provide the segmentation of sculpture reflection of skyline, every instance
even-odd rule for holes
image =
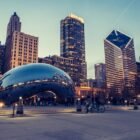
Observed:
[[[63,100],[66,98],[74,98],[74,86],[72,81],[70,77],[63,71],[53,66],[45,64],[30,64],[22,66],[13,69],[7,72],[1,79],[1,86],[0,99],[10,104],[19,100],[19,97],[22,97],[23,99],[28,98],[39,93],[45,92],[46,91],[50,91],[54,92],[59,100]]]

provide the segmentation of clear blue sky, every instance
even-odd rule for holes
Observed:
[[[88,66],[88,78],[94,78],[94,64],[100,62],[104,62],[104,46],[103,41],[106,37],[113,29],[117,29],[133,38],[134,38],[136,57],[137,61],[140,54],[140,0],[0,0],[0,41],[5,42],[7,24],[11,15],[12,15],[15,10],[20,17],[22,24],[22,32],[24,32],[39,37],[39,56],[42,57],[55,54],[59,55],[60,51],[60,20],[65,18],[69,13],[73,13],[84,18],[85,22],[85,30],[86,58]]]

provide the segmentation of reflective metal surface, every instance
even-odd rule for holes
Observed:
[[[67,97],[73,97],[74,95],[74,88],[73,83],[70,77],[63,71],[53,66],[47,64],[43,64],[38,63],[34,64],[30,64],[17,67],[5,73],[1,79],[0,80],[0,100],[11,103],[14,102],[18,101],[19,97],[22,96],[23,98],[27,98],[44,91],[48,91],[47,90],[55,92],[58,97],[63,99]]]

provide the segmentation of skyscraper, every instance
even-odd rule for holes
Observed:
[[[99,88],[105,88],[106,82],[106,73],[105,64],[101,63],[97,63],[99,64],[95,64],[95,72],[96,86]]]
[[[14,12],[14,13],[10,18],[9,22],[7,26],[7,33],[5,47],[5,56],[4,60],[6,63],[4,65],[4,72],[9,71],[7,70],[11,69],[11,56],[12,58],[11,54],[12,56],[11,50],[12,52],[12,38],[14,31],[16,31],[20,32],[21,30],[21,24],[19,16],[15,13],[17,12]]]
[[[74,81],[77,85],[78,85],[86,80],[87,76],[87,69],[85,57],[85,44],[84,27],[84,20],[82,18],[72,14],[71,14],[65,18],[66,19],[61,20],[61,50],[60,52],[62,57],[69,58],[73,59],[77,65],[78,71],[75,78],[78,80]]]
[[[136,63],[135,56],[134,43],[132,38],[118,31],[114,30],[107,36],[107,37],[104,41],[105,56],[106,70],[107,88],[109,89],[113,89],[116,93],[121,94],[124,89],[125,88],[129,89],[133,89],[134,87],[136,72]]]
[[[4,61],[4,55],[5,45],[2,45],[0,41],[0,75],[4,74],[3,73],[3,69]]]
[[[10,35],[11,37],[14,31],[19,31],[20,33],[21,29],[21,24],[19,16],[15,13],[17,12],[14,12],[14,13],[11,17],[9,22],[7,26],[7,39]]]
[[[137,70],[136,83],[136,94],[139,95],[140,91],[140,62],[136,62]]]
[[[14,13],[11,17],[7,27],[6,47],[5,52],[5,62],[6,62],[4,66],[4,72],[5,72],[15,67],[26,64],[30,63],[34,63],[38,62],[38,37],[35,37],[31,35],[26,34],[22,32],[21,31],[21,24],[20,19],[16,13]]]

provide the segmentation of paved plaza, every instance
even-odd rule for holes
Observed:
[[[125,107],[112,107],[108,109],[105,113],[90,113],[86,114],[82,113],[77,113],[73,112],[74,108],[66,108],[61,107],[56,108],[50,107],[47,113],[39,113],[39,108],[37,108],[36,114],[34,108],[27,109],[27,116],[11,118],[9,115],[0,115],[0,140],[140,140],[140,110],[131,110],[131,108]],[[34,109],[34,113],[32,115],[31,113]],[[44,110],[41,107],[40,110]]]

